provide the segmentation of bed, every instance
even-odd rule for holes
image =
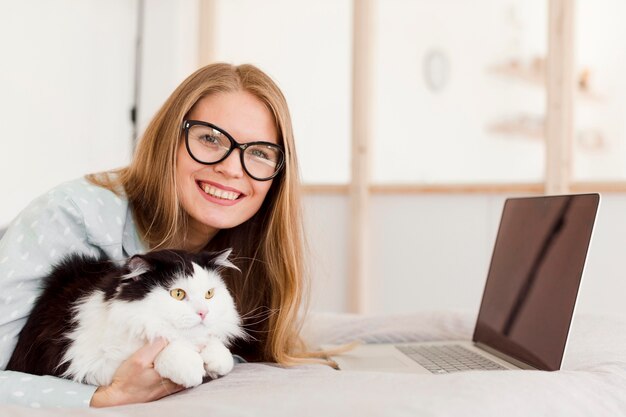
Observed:
[[[124,416],[151,417],[184,415],[195,416],[427,416],[626,416],[626,316],[581,315],[575,318],[562,370],[557,372],[525,371],[476,371],[443,375],[428,375],[337,371],[323,365],[308,365],[285,369],[274,365],[254,363],[240,364],[227,376],[152,403],[101,409],[30,409],[11,406],[0,406],[0,416]],[[372,343],[470,338],[475,317],[470,314],[455,312],[429,312],[403,315],[358,315],[319,313],[310,315],[304,330],[305,337],[312,344],[349,342],[356,339]]]

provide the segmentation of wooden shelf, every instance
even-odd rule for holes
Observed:
[[[529,117],[522,115],[512,119],[492,123],[486,127],[488,133],[492,134],[521,136],[527,138],[538,140],[544,140],[545,136],[545,124],[543,118],[540,120],[533,120]]]
[[[507,63],[495,65],[488,68],[488,72],[515,80],[518,80],[538,87],[545,88],[546,83],[545,70],[545,64],[541,58],[536,58],[529,66],[516,61],[511,61]],[[593,102],[603,102],[603,97],[599,94],[588,90],[589,76],[589,70],[583,70],[578,77],[577,97],[586,100]]]

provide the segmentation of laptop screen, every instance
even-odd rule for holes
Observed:
[[[506,199],[473,339],[541,370],[556,370],[560,368],[599,201],[599,194],[556,196]]]

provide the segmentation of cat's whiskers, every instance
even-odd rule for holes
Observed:
[[[262,330],[246,329],[246,328],[242,326],[242,331],[243,329],[245,336],[241,339],[246,340],[250,340],[258,342],[262,340],[256,337],[251,333],[261,334],[265,334],[269,333],[269,330]]]
[[[245,331],[245,336],[243,338],[244,340],[249,341],[260,342],[261,340],[251,335],[250,333],[246,332]]]
[[[264,322],[271,316],[276,313],[279,309],[273,309],[263,306],[259,306],[240,316],[242,321],[240,325],[241,329],[244,331],[245,335],[244,339],[258,342],[261,340],[253,334],[265,334],[269,333],[269,330],[263,330],[255,329],[254,326]]]
[[[242,329],[248,333],[269,333],[269,329],[260,329],[256,327],[258,325],[264,322],[262,321],[256,321],[258,322],[246,323],[239,325]]]
[[[253,326],[264,322],[276,312],[272,311],[266,311],[268,312],[259,313],[255,315],[245,316],[247,317],[242,317],[242,326]]]
[[[261,316],[264,314],[268,314],[268,316],[277,312],[278,312],[278,309],[271,309],[267,307],[263,306],[259,306],[241,315],[241,318],[244,319],[253,318]]]

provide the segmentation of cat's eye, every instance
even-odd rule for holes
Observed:
[[[180,301],[184,299],[186,295],[186,292],[183,290],[178,288],[170,291],[170,295],[175,299]]]
[[[213,297],[214,296],[214,292],[215,290],[213,289],[209,289],[211,290],[208,290],[205,296],[206,299],[209,299]]]

